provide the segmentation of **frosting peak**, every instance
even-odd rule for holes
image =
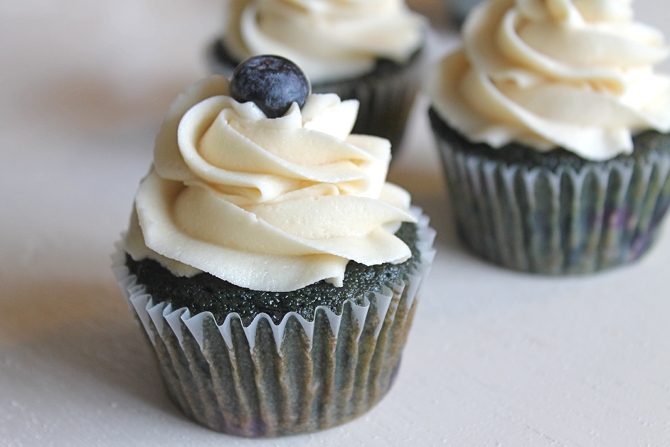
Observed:
[[[232,0],[227,28],[224,37],[227,47],[240,60],[259,54],[277,54],[292,60],[303,69],[312,82],[325,82],[359,75],[372,70],[377,59],[384,57],[404,64],[421,44],[423,20],[419,15],[410,11],[402,0]]]
[[[651,128],[663,132],[670,131],[670,78],[654,73],[653,66],[667,57],[669,52],[662,35],[657,30],[633,21],[631,0],[490,0],[477,7],[467,19],[463,31],[463,48],[447,57],[439,66],[429,84],[436,108],[447,121],[474,141],[500,147],[512,141],[518,141],[544,151],[560,146],[588,159],[601,160],[632,151],[632,134]]]
[[[380,138],[349,134],[356,118],[358,102],[341,100],[335,95],[310,95],[302,110],[294,103],[285,116],[269,120],[254,103],[238,103],[228,95],[228,81],[221,77],[211,77],[191,87],[174,102],[156,140],[153,167],[139,188],[125,248],[136,259],[150,257],[160,262],[178,276],[189,276],[205,271],[239,286],[257,290],[290,291],[324,279],[341,286],[346,264],[351,260],[368,265],[402,262],[410,257],[409,248],[393,234],[402,221],[415,221],[409,210],[409,194],[400,188],[385,182],[390,155],[390,143]]]

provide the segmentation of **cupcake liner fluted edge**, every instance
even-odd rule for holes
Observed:
[[[164,302],[156,303],[124,265],[124,253],[120,242],[113,256],[113,270],[123,294],[147,335],[158,361],[160,371],[170,397],[189,418],[214,430],[245,437],[269,437],[311,432],[339,425],[365,413],[386,394],[394,380],[417,303],[417,292],[428,272],[435,252],[432,246],[435,234],[428,226],[428,218],[415,208],[419,218],[417,247],[421,250],[421,258],[413,272],[397,283],[386,284],[381,293],[367,292],[364,306],[346,301],[340,315],[325,307],[318,307],[311,322],[296,313],[288,313],[278,325],[265,314],[258,314],[246,328],[237,314],[229,314],[220,326],[209,311],[193,315],[186,308],[174,309]]]
[[[642,156],[621,157],[603,162],[590,162],[554,166],[535,166],[489,158],[463,147],[463,142],[448,136],[441,119],[431,109],[431,121],[443,164],[459,238],[472,252],[493,263],[516,270],[547,275],[588,274],[633,262],[645,254],[653,244],[670,203],[670,136],[658,133],[647,137],[645,144],[657,145]]]

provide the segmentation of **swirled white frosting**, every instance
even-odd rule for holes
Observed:
[[[663,132],[670,131],[670,78],[653,72],[653,65],[667,57],[668,51],[661,34],[652,28],[633,21],[632,0],[491,0],[480,5],[467,19],[463,31],[463,48],[447,56],[438,66],[428,83],[434,107],[447,122],[474,142],[485,142],[497,148],[515,140],[544,151],[561,146],[587,159],[604,160],[633,150],[632,136],[642,130],[653,129]]]
[[[295,102],[284,117],[268,119],[253,102],[240,104],[228,96],[228,81],[222,77],[210,77],[189,88],[171,107],[156,140],[153,167],[140,185],[125,245],[128,253],[136,260],[148,257],[158,261],[177,276],[191,276],[203,271],[242,287],[267,291],[291,291],[324,279],[338,286],[342,284],[346,265],[351,260],[367,265],[404,262],[412,255],[407,245],[394,235],[402,221],[416,221],[409,209],[410,196],[406,191],[385,181],[390,155],[390,143],[382,138],[349,134],[357,115],[358,101],[342,101],[335,95],[310,95],[301,111]]]
[[[232,0],[224,40],[229,51],[240,60],[259,54],[276,54],[290,59],[302,68],[312,82],[317,83],[353,77],[371,71],[377,59],[384,57],[404,64],[421,45],[424,20],[421,16],[409,10],[403,0]]]

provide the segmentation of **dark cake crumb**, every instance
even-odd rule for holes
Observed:
[[[634,136],[635,151],[631,154],[621,154],[611,159],[603,161],[596,161],[585,159],[563,148],[558,148],[545,152],[541,152],[529,146],[519,143],[511,143],[499,148],[494,148],[485,143],[473,143],[455,129],[447,124],[439,115],[432,106],[429,113],[431,124],[434,130],[450,144],[454,150],[477,158],[501,162],[509,166],[514,165],[524,166],[528,169],[539,167],[555,172],[562,167],[569,167],[577,171],[587,165],[609,163],[622,163],[633,162],[633,159],[646,157],[658,150],[662,150],[658,146],[658,139],[653,136],[659,132],[652,130],[646,131]]]
[[[367,266],[351,261],[347,265],[343,287],[336,287],[324,280],[295,291],[287,292],[274,292],[256,291],[240,287],[215,277],[208,273],[202,273],[189,278],[175,276],[156,261],[149,259],[135,261],[126,254],[126,265],[132,274],[136,275],[139,283],[145,285],[148,293],[153,297],[155,303],[164,301],[172,304],[173,309],[187,307],[193,315],[207,310],[213,314],[218,324],[222,324],[228,314],[235,312],[239,314],[244,325],[248,325],[258,313],[266,313],[275,323],[279,323],[288,312],[296,312],[307,320],[312,321],[317,306],[325,306],[340,315],[345,301],[350,300],[361,306],[370,292],[379,292],[384,284],[396,282],[404,278],[420,262],[420,254],[417,245],[418,234],[416,223],[403,223],[396,235],[408,245],[412,253],[411,258],[400,264],[386,264]]]

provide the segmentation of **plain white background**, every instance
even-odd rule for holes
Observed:
[[[392,168],[391,180],[406,187],[430,216],[438,234],[438,255],[425,288],[396,385],[380,405],[363,417],[344,426],[316,434],[273,440],[245,440],[215,433],[186,420],[168,400],[147,346],[120,295],[109,268],[112,245],[126,226],[135,188],[151,162],[152,139],[169,103],[186,86],[205,74],[203,48],[220,30],[222,3],[218,0],[8,0],[0,3],[0,374],[0,446],[207,446],[211,445],[316,446],[666,446],[670,441],[670,298],[667,279],[670,250],[669,223],[653,251],[636,265],[585,278],[542,278],[511,272],[483,263],[461,250],[454,237],[441,172],[425,115],[426,99],[418,101],[403,150]],[[431,35],[432,59],[457,44],[442,3],[423,0],[412,4],[430,15],[438,30]],[[670,33],[668,2],[637,0],[638,19]]]

